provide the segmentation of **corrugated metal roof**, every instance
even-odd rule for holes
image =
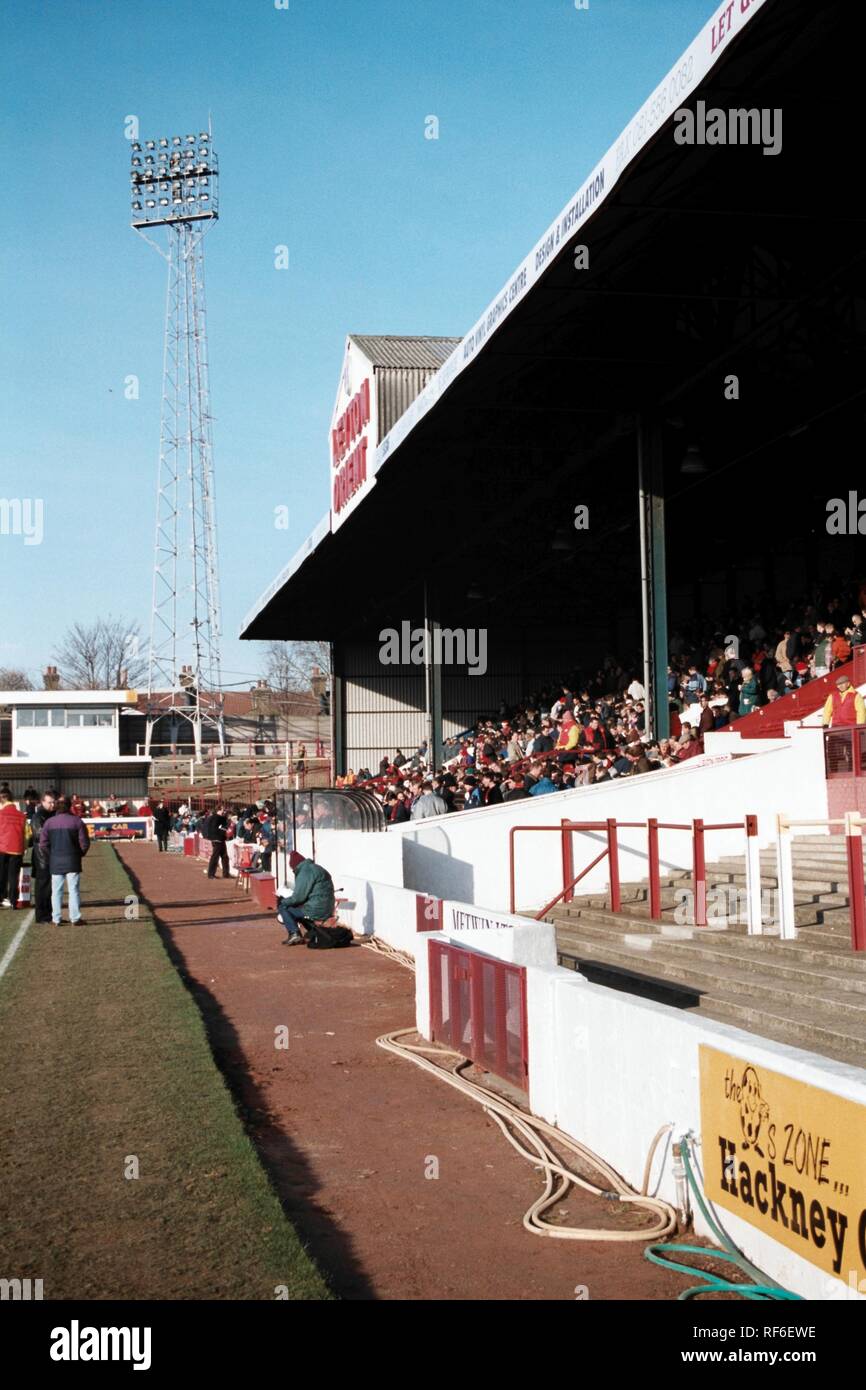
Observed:
[[[437,370],[447,359],[462,339],[456,337],[375,335],[348,334],[350,338],[377,368],[412,368]]]

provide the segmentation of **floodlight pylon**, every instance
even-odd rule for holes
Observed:
[[[150,641],[148,669],[146,752],[150,752],[156,723],[168,719],[170,743],[176,746],[185,723],[191,726],[196,759],[201,760],[205,728],[214,729],[222,752],[225,747],[224,712],[220,658],[221,621],[204,269],[204,236],[218,216],[218,167],[209,132],[199,134],[194,171],[143,165],[140,143],[132,152],[132,226],[168,263]],[[164,227],[166,244],[155,242],[148,233]]]

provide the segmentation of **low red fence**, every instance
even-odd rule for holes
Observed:
[[[524,1090],[528,1090],[528,1040],[525,968],[444,942],[430,941],[429,948],[431,1038]]]

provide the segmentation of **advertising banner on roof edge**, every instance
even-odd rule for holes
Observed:
[[[688,97],[767,0],[724,0],[688,48],[661,81],[579,189],[458,346],[377,447],[370,472],[375,473],[458,376],[535,283],[564,246],[572,241],[579,229],[605,199],[628,164]]]
[[[374,453],[377,441],[377,406],[374,367],[356,344],[347,338],[342,369],[329,432],[331,531],[336,531],[367,494],[374,483]]]

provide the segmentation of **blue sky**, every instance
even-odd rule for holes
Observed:
[[[713,0],[595,0],[582,12],[569,0],[291,0],[287,11],[257,0],[5,0],[0,78],[3,91],[0,364],[0,496],[44,499],[44,541],[26,546],[21,536],[0,535],[5,580],[0,662],[39,675],[70,625],[108,613],[149,627],[164,302],[164,263],[129,227],[127,115],[137,115],[143,138],[199,131],[211,116],[221,172],[220,220],[207,237],[207,288],[226,684],[244,684],[261,669],[261,647],[236,640],[242,617],[328,508],[327,433],[347,331],[463,335],[716,6]],[[134,373],[141,383],[138,401],[125,400],[124,379]],[[289,246],[289,270],[274,269],[274,247]],[[439,140],[424,139],[425,117],[439,117]],[[278,506],[289,507],[289,530],[273,526]]]

